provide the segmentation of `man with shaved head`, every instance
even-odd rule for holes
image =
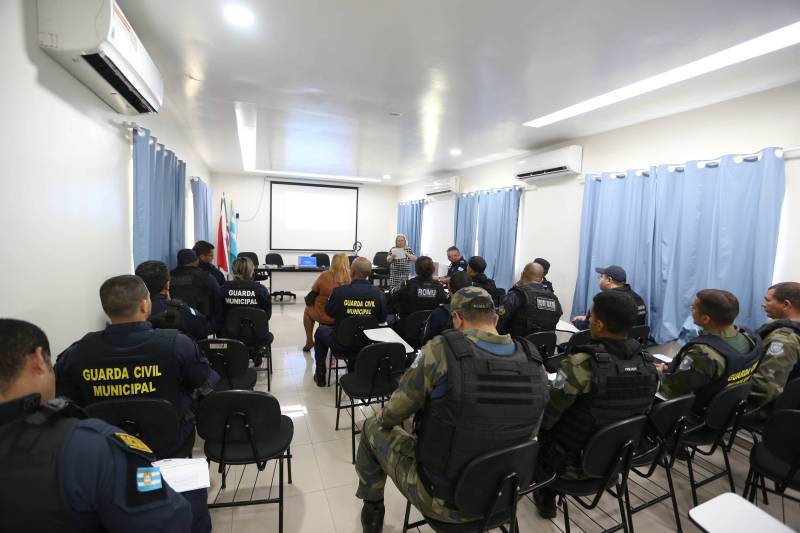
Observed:
[[[361,317],[372,316],[376,318],[378,322],[384,322],[386,318],[386,308],[383,291],[373,285],[368,279],[371,273],[371,263],[367,258],[358,257],[352,262],[350,270],[351,284],[337,287],[333,290],[324,311],[335,320],[333,327],[321,323],[317,328],[314,345],[316,365],[314,380],[317,385],[321,387],[326,385],[326,361],[329,349],[333,349],[335,353],[343,353],[341,347],[336,344],[334,332],[341,322],[348,317]]]
[[[533,262],[526,265],[521,273],[520,282],[513,287],[506,295],[498,312],[499,318],[497,329],[500,334],[510,334],[514,337],[521,337],[541,331],[550,331],[554,330],[563,311],[557,296],[543,285],[545,270],[541,264]]]

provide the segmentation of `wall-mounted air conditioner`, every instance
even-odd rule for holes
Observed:
[[[424,184],[424,188],[426,196],[431,197],[442,197],[460,192],[460,181],[462,179],[458,176],[451,176],[453,177],[440,178]]]
[[[114,0],[38,0],[38,31],[40,47],[89,88],[99,97],[117,112],[129,115],[159,111],[162,105],[164,89],[161,75],[130,24]]]
[[[571,145],[558,149],[529,155],[518,160],[515,171],[517,178],[528,183],[543,179],[565,176],[573,176],[581,173],[582,161],[582,145]]]

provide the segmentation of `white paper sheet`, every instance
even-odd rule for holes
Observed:
[[[391,249],[390,253],[397,259],[401,259],[406,257],[405,251],[403,248],[395,247]]]
[[[183,492],[210,487],[210,481],[208,464],[204,458],[184,458],[182,459],[165,459],[151,463],[160,469],[163,479],[165,479],[172,489],[178,492]]]
[[[580,331],[572,324],[564,320],[559,320],[556,327],[556,331],[563,331],[573,333]]]
[[[651,354],[654,358],[660,361],[668,364],[672,362],[673,358],[662,354],[652,353],[654,354]]]

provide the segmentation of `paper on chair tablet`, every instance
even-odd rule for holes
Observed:
[[[406,257],[405,251],[403,248],[395,247],[390,250],[391,255],[397,259],[401,259],[405,257]]]
[[[672,362],[673,358],[662,354],[652,353],[654,354],[651,354],[654,358],[658,360],[668,364]]]
[[[559,320],[556,327],[556,331],[561,331],[575,333],[579,331],[574,325],[568,322],[563,320]]]
[[[165,459],[151,463],[160,469],[162,476],[174,491],[178,492],[183,492],[210,487],[210,481],[208,464],[204,458],[185,458],[183,459]]]

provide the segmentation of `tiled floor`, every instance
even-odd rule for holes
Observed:
[[[304,342],[302,324],[302,303],[275,304],[270,327],[276,338],[273,348],[274,371],[271,391],[281,403],[283,413],[291,417],[294,423],[292,473],[294,483],[285,485],[284,530],[288,533],[360,533],[359,515],[362,503],[354,496],[358,481],[351,460],[349,418],[344,412],[340,431],[335,430],[334,388],[318,388],[312,381],[313,364],[311,355],[300,350]],[[244,507],[213,509],[211,513],[215,532],[223,533],[276,532],[278,523],[278,505],[256,505]],[[228,475],[228,487],[220,496],[220,501],[247,499],[253,489],[255,498],[264,498],[270,492],[277,494],[277,472],[272,461],[257,477],[255,467],[232,467]],[[616,501],[606,495],[596,511],[582,512],[574,502],[570,507],[573,531],[596,531],[611,526],[618,515]],[[671,507],[666,501],[635,515],[635,528],[640,531],[655,532],[676,530]],[[518,510],[521,532],[564,530],[563,515],[552,521],[539,518],[531,502],[523,499]],[[390,481],[387,485],[385,531],[389,533],[401,531],[406,501]],[[697,531],[686,516],[691,504],[685,465],[679,463],[675,477],[683,526],[686,531]],[[632,491],[634,504],[650,491],[656,494],[667,483],[659,471],[652,482],[633,477]],[[741,493],[747,468],[746,451],[734,449],[734,466],[737,489]],[[700,490],[700,502],[729,489],[726,482],[718,480]],[[785,507],[788,525],[800,528],[800,506],[787,500]],[[209,491],[209,499],[215,498],[220,485],[216,465],[212,465],[212,487]],[[780,519],[782,511],[780,499],[771,497],[769,512]],[[266,391],[266,377],[261,373],[257,389]],[[202,443],[198,442],[195,456],[202,456]],[[663,347],[660,352],[674,352],[674,347]],[[712,463],[722,463],[720,456],[712,458]],[[420,516],[414,511],[411,518]]]

